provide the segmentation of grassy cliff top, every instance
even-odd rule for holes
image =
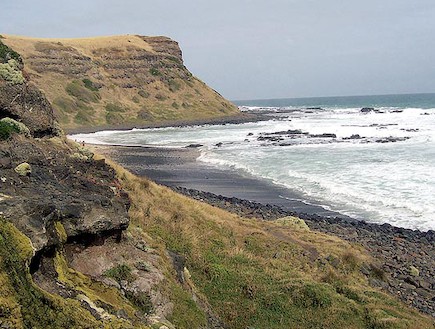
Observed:
[[[231,103],[190,73],[183,63],[182,53],[178,43],[169,38],[160,36],[152,37],[133,35],[70,39],[50,39],[3,35],[2,42],[20,54],[24,63],[23,74],[27,81],[35,83],[45,94],[54,107],[56,116],[64,128],[73,129],[84,127],[130,127],[175,121],[204,120],[239,115],[238,109]]]

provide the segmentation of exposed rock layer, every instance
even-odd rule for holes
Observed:
[[[166,37],[151,37],[128,35],[123,36],[77,39],[39,39],[5,36],[3,42],[21,54],[23,59],[25,76],[43,90],[54,107],[56,117],[64,127],[69,129],[84,127],[140,126],[176,120],[189,120],[208,119],[238,115],[242,116],[236,107],[191,74],[183,63],[182,53],[178,43]]]

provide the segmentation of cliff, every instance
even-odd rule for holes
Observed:
[[[154,329],[201,328],[433,328],[433,319],[421,314],[369,284],[373,280],[386,280],[381,269],[362,247],[319,232],[311,231],[301,219],[289,217],[272,222],[244,218],[183,196],[143,178],[137,177],[117,165],[66,139],[55,120],[53,108],[42,92],[27,79],[20,55],[0,42],[0,328],[64,329],[71,328],[150,328]]]
[[[182,53],[177,42],[165,37],[151,37],[132,35],[78,39],[40,39],[10,36],[3,36],[2,42],[12,48],[22,56],[24,67],[24,76],[42,90],[54,108],[56,118],[64,128],[71,129],[82,127],[130,127],[179,121],[204,120],[236,116],[241,115],[235,106],[190,73],[183,63]]]

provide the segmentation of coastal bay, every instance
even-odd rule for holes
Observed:
[[[196,148],[134,147],[103,145],[91,145],[94,151],[114,160],[137,175],[145,176],[163,185],[169,186],[177,192],[246,217],[258,218],[262,220],[272,220],[288,216],[297,216],[303,219],[312,230],[331,234],[366,248],[377,262],[379,267],[372,269],[361,269],[368,273],[373,270],[379,274],[377,277],[370,277],[370,284],[392,293],[408,304],[435,317],[435,231],[426,232],[396,227],[389,224],[378,224],[355,220],[327,210],[319,206],[312,205],[301,199],[299,195],[288,190],[259,179],[220,169],[197,161],[200,152]],[[418,269],[418,277],[410,273],[413,268]]]

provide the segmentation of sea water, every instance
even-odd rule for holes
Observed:
[[[435,94],[402,95],[246,101],[236,102],[242,111],[257,112],[270,115],[270,120],[252,123],[152,129],[124,131],[108,131],[72,137],[91,143],[127,145],[157,145],[180,147],[198,143],[204,145],[198,160],[214,166],[242,172],[288,188],[297,192],[304,200],[357,219],[426,231],[435,228]],[[369,110],[361,111],[361,107],[374,107],[375,111]]]

